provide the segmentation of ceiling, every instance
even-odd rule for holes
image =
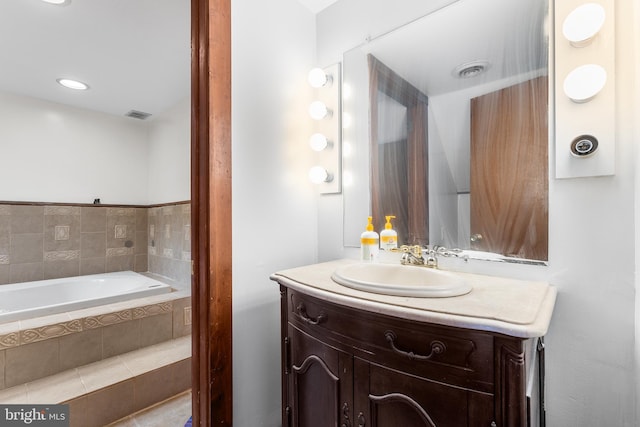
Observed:
[[[132,109],[157,115],[190,95],[190,0],[72,0],[68,5],[57,6],[38,0],[0,0],[0,91],[14,93],[121,116]],[[446,44],[440,43],[441,38],[427,35],[423,42],[415,43],[423,37],[412,33],[411,40],[402,45],[422,47],[424,57],[439,57],[438,63],[432,63],[430,68],[434,70],[448,61],[462,60],[450,56],[452,43],[458,43],[470,52],[469,59],[484,59],[487,42],[477,35],[488,30],[504,41],[504,35],[496,31],[499,20],[510,15],[501,10],[493,11],[491,19],[477,19],[481,14],[486,13],[495,2],[490,0],[472,12],[466,22],[459,20],[453,26],[440,19],[436,22],[437,27],[462,29],[457,36],[453,33]],[[90,85],[90,90],[80,92],[66,89],[55,82],[60,77],[78,79]],[[297,0],[315,14],[338,0]],[[514,28],[528,29],[518,23],[528,22],[529,7],[519,7],[520,18],[503,23],[510,31]],[[396,57],[405,51],[392,46],[388,51],[374,52],[390,63],[396,63]],[[409,65],[405,73],[399,64],[397,70],[409,80],[427,80],[424,75],[412,77]],[[434,56],[425,54],[431,48],[445,50]],[[520,6],[529,5],[533,0],[506,3]],[[517,53],[501,52],[509,57],[518,57]],[[456,63],[446,64],[449,69]]]
[[[306,7],[314,13],[317,13],[321,11],[334,3],[339,0],[299,0],[297,1]]]
[[[0,0],[0,91],[23,95],[120,116],[134,110],[157,115],[190,95],[190,0],[73,0],[67,5],[52,5],[39,0]],[[56,78],[73,78],[87,83],[91,88],[86,91],[73,91],[57,84]],[[297,0],[315,14],[338,0]]]
[[[189,96],[191,48],[190,43],[190,0],[72,0],[68,5],[58,6],[38,0],[0,0],[0,91],[33,97],[72,106],[121,116],[132,110],[157,115]],[[56,82],[56,78],[73,78],[87,83],[91,88],[86,91],[75,91],[62,87]],[[338,0],[297,0],[314,14]]]
[[[70,4],[62,6],[53,5],[37,0],[0,0],[0,91],[14,93],[121,116],[132,109],[157,115],[190,95],[190,0],[72,0]],[[90,91],[74,91],[60,86],[55,80],[61,77],[77,79],[89,84]]]
[[[481,1],[469,0],[462,1],[454,0],[449,5],[366,44],[357,49],[370,53],[425,94],[430,96],[458,91],[462,89],[487,83],[522,76],[544,71],[547,67],[546,24],[545,2],[541,0],[485,0]],[[471,78],[459,78],[456,71],[457,67],[470,64],[483,65],[486,71]]]

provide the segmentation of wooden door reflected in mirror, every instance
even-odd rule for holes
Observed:
[[[548,166],[547,77],[543,76],[471,99],[471,189],[470,193],[471,213],[471,249],[492,252],[512,257],[540,260],[548,260]]]

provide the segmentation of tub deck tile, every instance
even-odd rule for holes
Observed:
[[[116,357],[97,362],[77,368],[81,382],[84,386],[87,392],[92,392],[111,385],[118,382],[124,381],[132,377],[132,373],[122,361]]]
[[[18,321],[12,321],[14,322],[9,322],[0,324],[0,336],[15,332],[18,332],[20,329],[20,322]]]
[[[51,339],[20,346],[5,350],[5,386],[10,387],[26,383],[58,373],[61,371],[59,363],[59,341],[56,339]]]
[[[151,346],[132,352],[118,356],[134,375],[139,375],[154,369],[155,366],[162,366],[177,362],[191,357],[191,336],[187,336]]]
[[[93,329],[59,338],[60,370],[66,370],[71,369],[89,364],[103,359],[102,342],[102,331],[99,329]]]
[[[73,320],[67,312],[61,313],[32,318],[19,321],[20,331],[35,329],[52,326],[60,324],[65,324]]]
[[[185,308],[191,303],[189,291],[179,291],[107,305],[0,324],[0,356],[5,360],[0,365],[0,390],[53,375],[63,371],[112,357],[183,336],[190,340],[189,318],[185,316]],[[177,360],[190,357],[191,344],[186,344],[180,355],[168,360]],[[135,371],[146,370],[144,363],[130,362],[132,356],[127,354],[127,361],[132,364]],[[40,361],[44,356],[58,356],[53,360]],[[159,360],[163,360],[166,351],[160,350]],[[119,311],[114,312],[114,307],[120,307]]]
[[[16,347],[20,346],[20,337],[19,330],[15,332],[11,332],[4,334],[0,335],[0,350],[5,349]]]
[[[2,390],[0,390],[0,403],[5,404],[24,404],[27,400],[27,387],[25,383],[20,385],[16,386]]]
[[[4,389],[5,387],[5,377],[4,373],[5,369],[5,353],[7,353],[3,350],[0,350],[0,390]]]
[[[148,305],[134,308],[132,312],[134,319],[138,319],[157,315],[172,312],[173,308],[172,301],[168,301],[160,303]]]
[[[126,310],[119,311],[93,316],[89,316],[83,319],[83,325],[84,329],[91,329],[98,328],[118,323],[129,321],[133,319],[132,312],[129,308]]]
[[[140,376],[164,367],[173,366],[177,369],[185,363],[189,364],[191,345],[191,337],[187,336],[107,359],[77,368],[65,371],[23,384],[0,390],[0,404],[48,404],[68,402],[80,399],[84,396],[92,396],[104,390],[112,389],[119,384],[130,382]],[[177,383],[175,377],[170,383]],[[182,384],[177,388],[186,388]],[[182,379],[190,382],[190,378]]]
[[[50,404],[53,402],[62,402],[86,393],[85,387],[81,380],[79,373],[77,369],[66,371],[25,384],[27,388],[27,404]]]
[[[83,330],[82,323],[78,320],[70,320],[72,321],[48,325],[36,328],[23,329],[20,333],[20,341],[22,345],[50,339],[80,332]]]

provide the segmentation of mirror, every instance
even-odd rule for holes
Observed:
[[[343,57],[344,237],[345,246],[357,247],[368,216],[373,214],[376,231],[383,229],[384,215],[395,215],[399,243],[436,245],[468,250],[471,257],[534,263],[548,259],[548,46],[548,0],[458,0],[408,24],[345,52]]]

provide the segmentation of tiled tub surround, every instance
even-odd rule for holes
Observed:
[[[21,282],[127,270],[142,272],[147,271],[147,208],[62,205],[10,205],[2,204],[0,208],[0,284]]]
[[[26,320],[0,324],[0,391],[118,355],[190,334],[190,296],[186,291],[165,294]]]
[[[191,274],[191,208],[190,203],[153,207],[148,209],[148,263],[149,271],[172,279],[179,283],[190,284]]]
[[[0,203],[0,285],[19,282],[128,270],[140,272],[170,284],[176,292],[31,319],[0,324],[0,403],[69,403],[71,427],[102,426],[189,389],[190,385],[190,313],[190,203],[184,202],[169,205],[143,207],[45,204],[35,203]],[[154,238],[150,238],[149,230],[153,228]],[[154,236],[162,228],[163,235]]]
[[[161,206],[139,207],[103,205],[83,205],[12,203],[0,203],[0,285],[4,284],[128,270],[139,272],[152,272],[175,280],[181,289],[188,289],[190,281],[190,202],[183,202]]]

